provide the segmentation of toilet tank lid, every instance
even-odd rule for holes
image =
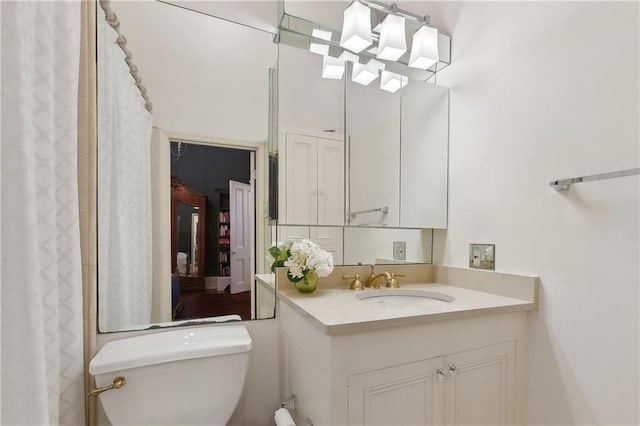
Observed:
[[[94,356],[89,365],[89,372],[93,375],[103,374],[133,368],[181,360],[246,352],[250,351],[252,344],[251,338],[245,326],[212,326],[200,328],[185,328],[180,330],[147,334],[109,342]]]

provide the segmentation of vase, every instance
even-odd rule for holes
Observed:
[[[299,292],[304,293],[311,293],[315,291],[317,286],[318,277],[316,273],[311,270],[304,275],[303,279],[295,283],[295,287]]]

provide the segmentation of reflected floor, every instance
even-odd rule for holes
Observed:
[[[241,316],[242,320],[247,320],[251,319],[251,304],[249,291],[236,294],[231,294],[226,291],[208,290],[181,291],[182,309],[177,314],[175,320],[194,319],[216,316],[236,314]]]

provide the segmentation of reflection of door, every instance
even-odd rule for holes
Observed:
[[[229,181],[230,193],[229,191],[231,232],[230,239],[230,275],[231,279],[230,292],[233,294],[250,290],[251,276],[251,219],[252,215],[251,190],[251,185],[233,181]]]

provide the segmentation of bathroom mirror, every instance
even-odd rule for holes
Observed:
[[[149,142],[143,163],[134,156],[137,146],[120,146],[117,154],[123,170],[111,170],[105,161],[106,141],[119,140],[106,113],[127,107],[120,96],[107,97],[117,89],[105,73],[110,72],[108,60],[124,67],[125,55],[105,57],[107,46],[113,45],[115,38],[107,39],[99,24],[98,49],[98,323],[100,333],[184,324],[194,321],[216,321],[273,318],[274,309],[266,309],[261,305],[274,306],[275,292],[256,291],[252,273],[266,271],[265,250],[271,238],[271,227],[264,208],[268,191],[268,137],[271,128],[270,91],[274,90],[272,70],[276,67],[278,47],[271,32],[232,22],[237,8],[224,8],[224,19],[163,2],[113,2],[109,5],[119,20],[119,29],[127,40],[126,44],[152,103],[153,135],[149,126]],[[134,196],[130,191],[133,182],[145,182],[146,192]],[[217,2],[193,2],[192,6],[208,7],[207,13],[215,13]],[[122,203],[110,202],[109,196],[117,192],[124,197]],[[132,232],[117,232],[119,224],[131,224]],[[234,264],[246,264],[247,274],[243,270],[234,276]],[[126,242],[129,237],[141,243],[139,249]],[[277,9],[274,1],[269,21],[274,22]],[[98,7],[98,20],[104,20],[103,10]],[[123,132],[134,132],[133,124]],[[261,13],[268,10],[260,4]],[[135,84],[132,78],[124,84]]]
[[[432,228],[444,227],[441,222],[419,223],[408,213],[414,212],[418,219],[426,216],[410,201],[428,198],[430,207],[446,214],[446,169],[447,133],[442,124],[448,121],[448,90],[432,96],[436,104],[420,103],[426,98],[412,88],[425,91],[436,85],[414,81],[401,92],[386,97],[377,87],[352,87],[349,68],[342,80],[321,79],[322,58],[304,49],[273,43],[274,34],[266,30],[232,22],[237,16],[270,9],[276,17],[277,4],[260,3],[258,8],[252,8],[250,1],[226,10],[223,19],[214,18],[219,2],[183,2],[201,13],[164,2],[113,2],[112,6],[153,104],[154,140],[151,156],[157,167],[151,167],[151,191],[154,199],[151,253],[136,253],[128,259],[137,271],[161,265],[151,281],[131,280],[126,273],[112,274],[113,270],[103,265],[99,266],[99,331],[106,332],[148,327],[152,324],[174,325],[172,291],[180,291],[177,257],[170,249],[170,208],[158,208],[159,204],[170,205],[169,195],[161,182],[170,182],[169,157],[182,154],[177,145],[189,148],[182,160],[195,153],[197,146],[239,149],[251,153],[256,217],[253,239],[253,271],[268,272],[263,250],[272,242],[288,238],[311,238],[333,253],[337,264],[376,263],[395,263],[393,247],[399,242],[406,262],[431,262]],[[316,167],[322,161],[333,166],[324,178],[329,185],[342,188],[340,216],[320,214],[313,221],[291,222],[279,211],[278,228],[267,218],[274,205],[268,203],[269,169],[280,174],[280,193],[286,184],[281,163],[286,151],[275,152],[288,133],[322,142],[327,149],[315,151]],[[103,305],[125,307],[130,311],[138,311],[149,302],[135,303],[135,298],[124,303],[119,291],[135,292],[139,286],[161,298],[153,298],[147,320],[131,324],[119,310],[112,312]],[[273,310],[265,300],[274,301],[273,290],[250,292],[251,318],[272,317]],[[207,197],[207,204],[216,199],[217,207],[206,206],[206,216],[218,216],[196,220],[209,231],[221,232],[220,201],[217,194]],[[375,219],[375,213],[350,219],[346,213],[385,206],[395,209],[386,222]],[[332,16],[344,6],[335,2],[296,2],[297,7],[325,11]],[[427,193],[424,178],[436,170],[444,180],[438,180],[440,198]],[[224,289],[226,284],[218,272],[212,277],[204,266],[204,288]],[[378,150],[389,152],[388,162],[383,166],[372,156]],[[194,251],[187,264],[199,253],[208,262],[210,242],[205,241],[203,251]],[[278,110],[276,114],[274,75],[276,61],[278,65]],[[429,136],[430,144],[422,144],[425,132],[435,128],[439,138]],[[377,130],[367,127],[368,117],[378,116]],[[389,135],[378,148],[371,140],[382,134]],[[334,149],[337,141],[342,141],[342,153]],[[437,126],[426,117],[440,117]],[[102,182],[98,182],[98,192],[106,193]],[[105,233],[99,229],[98,240],[105,239]],[[273,132],[276,117],[280,134]],[[118,321],[111,323],[106,319],[119,317]],[[220,244],[222,235],[214,235]],[[183,251],[194,249],[194,243]]]
[[[432,229],[446,228],[449,97],[448,88],[411,78],[407,86],[395,93],[389,93],[379,89],[379,79],[366,87],[351,81],[352,64],[347,63],[344,78],[336,80],[322,78],[323,57],[310,52],[310,38],[302,35],[320,26],[311,20],[317,16],[329,23],[341,5],[312,2],[285,2],[285,12],[304,17],[287,21],[293,30],[281,36],[279,63],[279,124],[280,194],[278,240],[310,238],[333,253],[336,264],[416,262],[431,262]],[[332,139],[341,139],[344,152],[342,163],[324,161],[320,151]],[[295,169],[295,163],[314,164],[317,171],[317,182]],[[329,174],[344,176],[342,182],[322,183],[320,170],[330,170]],[[344,203],[334,202],[326,192],[344,186]],[[341,220],[322,218],[323,208],[343,212]],[[337,56],[341,53],[332,46],[330,53]],[[311,156],[315,140],[316,154]],[[298,186],[290,186],[293,179]],[[326,15],[317,15],[322,10]]]

